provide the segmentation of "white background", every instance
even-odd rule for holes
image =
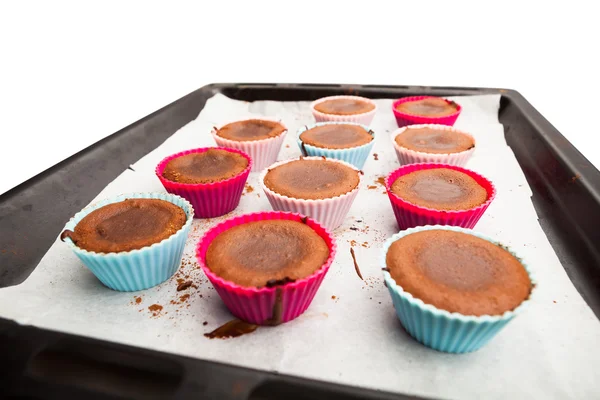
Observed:
[[[518,90],[594,164],[600,166],[598,117],[600,88],[598,50],[600,31],[596,2],[562,2],[557,6],[550,2],[378,1],[256,1],[235,2],[214,0],[206,3],[160,2],[5,2],[0,5],[0,152],[0,194],[89,145],[203,85],[216,82],[262,82],[337,83],[504,87]]]

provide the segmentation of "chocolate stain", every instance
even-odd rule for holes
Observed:
[[[308,218],[309,217],[305,216],[301,218],[301,222],[304,224],[307,224],[307,220]]]
[[[387,268],[382,268],[382,271],[389,272],[390,272],[389,268],[385,267]]]
[[[210,339],[218,338],[219,339],[233,338],[241,336],[245,334],[251,333],[255,331],[258,327],[258,325],[245,322],[238,319],[234,319],[217,328],[211,332],[203,334],[204,336]]]
[[[213,126],[213,131],[214,129],[215,133],[219,131],[219,129],[217,127]]]
[[[378,154],[376,153],[373,154],[374,160],[378,161],[379,159]]]
[[[189,281],[181,283],[177,286],[177,291],[182,291],[187,289],[192,286],[192,281]]]
[[[269,288],[270,288],[283,285],[285,284],[294,282],[295,280],[288,277],[284,277],[283,279],[275,280],[277,279],[272,279],[268,281],[267,280],[266,287]]]
[[[276,296],[271,318],[265,321],[265,325],[274,326],[278,325],[282,323],[283,307],[282,300],[283,294],[282,290],[279,286],[276,290]]]
[[[370,129],[368,132],[368,135],[369,133],[372,137],[373,136],[375,132],[374,131]]]
[[[305,143],[302,141],[301,142],[301,151],[303,156],[307,156],[308,154],[305,147]]]
[[[357,274],[361,280],[364,280],[360,271],[358,264],[356,260],[355,253],[353,248],[350,248],[350,252],[353,260],[355,269]]]
[[[64,241],[66,238],[70,238],[74,244],[77,244],[76,236],[77,236],[74,231],[68,230],[66,230],[62,232],[60,236],[60,240],[64,242]]]

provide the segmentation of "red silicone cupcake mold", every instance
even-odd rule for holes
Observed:
[[[392,206],[400,231],[408,228],[427,225],[447,225],[458,226],[470,229],[474,227],[490,204],[495,197],[496,191],[492,182],[475,172],[461,167],[443,164],[412,164],[400,167],[392,172],[386,177],[385,182],[386,190]],[[444,168],[451,169],[465,173],[471,177],[487,191],[487,201],[484,203],[474,208],[466,210],[437,210],[419,206],[402,199],[395,194],[391,192],[391,187],[396,180],[402,176],[415,171],[435,168]]]
[[[181,196],[190,202],[194,209],[194,216],[198,218],[211,218],[223,215],[233,210],[238,206],[244,187],[253,164],[252,159],[245,153],[240,150],[220,147],[204,147],[180,152],[169,156],[162,160],[157,166],[155,172],[167,192]],[[212,183],[200,184],[192,184],[173,182],[163,177],[162,174],[168,162],[172,159],[193,153],[201,153],[210,149],[219,149],[242,155],[248,160],[248,165],[244,171],[237,175],[228,179]]]
[[[428,117],[409,114],[401,112],[396,109],[397,106],[405,102],[421,100],[427,98],[437,98],[434,96],[413,96],[411,97],[407,97],[396,100],[392,105],[392,110],[396,119],[398,126],[403,127],[408,125],[421,124],[436,124],[453,126],[461,112],[462,108],[459,104],[455,103],[457,106],[457,111],[451,115],[439,117]],[[450,103],[450,100],[443,99],[447,102]]]
[[[231,313],[236,317],[247,322],[262,325],[272,323],[276,303],[281,303],[281,322],[287,322],[294,319],[303,313],[310,305],[336,254],[336,245],[335,240],[327,230],[317,222],[299,214],[273,211],[247,214],[229,219],[215,226],[205,233],[197,245],[196,252],[198,263]],[[330,252],[329,257],[320,269],[309,276],[299,280],[279,286],[268,288],[244,287],[223,279],[212,272],[207,266],[205,261],[208,248],[211,242],[221,233],[235,226],[251,222],[274,219],[304,222],[325,240]]]

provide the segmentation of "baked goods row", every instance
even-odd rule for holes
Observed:
[[[471,231],[496,196],[494,183],[464,166],[477,147],[473,135],[451,127],[462,110],[458,104],[444,99],[428,97],[402,98],[391,107],[399,126],[390,139],[380,137],[368,127],[378,108],[372,100],[354,96],[335,96],[314,101],[310,107],[317,123],[300,129],[295,136],[301,156],[293,159],[276,161],[287,130],[282,122],[270,119],[250,119],[232,122],[211,131],[218,147],[192,149],[165,157],[154,170],[167,192],[120,195],[85,208],[67,223],[61,237],[102,283],[114,290],[129,291],[146,289],[169,279],[178,269],[193,218],[212,218],[229,213],[237,207],[250,171],[259,173],[261,186],[273,210],[233,217],[210,228],[195,246],[199,265],[233,315],[252,324],[275,325],[292,320],[307,310],[336,255],[335,229],[341,225],[360,190],[364,164],[376,140],[388,140],[402,166],[388,173],[384,183],[391,207],[389,215],[394,215],[400,231],[387,240],[380,252],[384,280],[402,324],[411,335],[429,347],[448,352],[467,352],[481,347],[528,303],[536,283],[526,263],[494,240]]]

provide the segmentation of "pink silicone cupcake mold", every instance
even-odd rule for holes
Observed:
[[[217,147],[204,147],[180,152],[169,156],[162,160],[157,166],[155,172],[167,192],[181,196],[190,202],[194,209],[194,216],[198,218],[211,218],[223,215],[233,210],[238,206],[244,187],[253,164],[253,160],[244,152],[236,149]],[[195,184],[180,183],[171,181],[163,177],[162,174],[168,162],[173,159],[191,153],[201,153],[211,149],[219,149],[242,155],[248,160],[248,165],[244,171],[234,177],[213,183]]]
[[[276,161],[287,132],[287,128],[280,120],[264,117],[251,117],[230,122],[212,130],[211,133],[218,146],[226,147],[241,150],[250,156],[253,161],[253,165],[252,172],[260,171],[267,167]],[[222,127],[230,123],[244,121],[248,120],[262,120],[276,122],[283,126],[286,129],[278,136],[265,139],[250,141],[235,141],[221,137],[216,133]]]
[[[393,102],[392,107],[393,112],[399,127],[403,127],[408,125],[421,124],[435,124],[453,126],[461,112],[462,108],[459,104],[455,103],[457,106],[457,111],[451,115],[440,117],[428,117],[409,114],[398,111],[396,108],[399,104],[410,101],[415,101],[427,98],[435,98],[435,96],[413,96],[399,99]],[[449,103],[451,101],[443,99]]]
[[[408,229],[408,228],[427,225],[447,225],[458,226],[470,229],[474,227],[495,197],[496,191],[492,182],[475,172],[461,167],[442,164],[410,164],[399,168],[390,173],[385,180],[386,190],[389,198],[400,230]],[[437,210],[416,205],[408,202],[402,199],[391,191],[391,187],[398,178],[411,172],[428,169],[435,169],[438,168],[444,168],[456,170],[465,173],[471,177],[487,191],[487,201],[479,206],[466,210]]]
[[[351,122],[369,126],[371,123],[377,111],[377,104],[372,100],[364,97],[356,96],[339,95],[341,96],[332,96],[321,98],[311,103],[311,110],[316,122],[326,122],[330,121],[335,122]],[[335,99],[354,99],[364,101],[374,105],[374,109],[368,112],[359,114],[343,115],[328,114],[317,111],[314,107],[318,104],[329,100],[333,100]]]
[[[395,141],[396,137],[404,132],[408,129],[431,128],[431,129],[453,131],[461,133],[470,137],[475,142],[475,138],[468,133],[446,125],[431,124],[416,125],[406,126],[398,129],[391,134],[392,142],[400,165],[405,165],[417,163],[437,163],[460,166],[465,166],[475,150],[475,146],[470,149],[461,152],[444,154],[434,153],[429,153],[417,151],[402,147]]]
[[[276,322],[287,322],[294,319],[303,313],[310,305],[336,254],[336,245],[335,240],[323,226],[314,220],[298,214],[271,211],[241,215],[227,220],[215,226],[205,233],[197,245],[196,252],[198,263],[231,313],[236,317],[247,322],[261,325],[273,323],[274,309],[277,304],[281,305],[281,320]],[[325,240],[330,252],[329,256],[324,265],[308,277],[275,287],[244,287],[223,279],[213,273],[206,264],[206,253],[211,242],[221,233],[235,226],[251,222],[274,219],[281,220],[290,220],[304,222]]]
[[[363,174],[359,173],[359,184],[356,188],[349,192],[336,197],[312,200],[313,199],[299,199],[293,198],[274,192],[265,185],[264,179],[269,170],[298,159],[291,159],[278,162],[263,171],[260,176],[260,183],[265,194],[274,210],[293,212],[308,216],[316,220],[324,226],[327,230],[333,231],[342,224],[349,210],[359,191],[360,184]],[[341,160],[327,158],[328,161],[340,163],[359,172],[354,166]],[[301,157],[306,160],[322,160],[324,157]]]

